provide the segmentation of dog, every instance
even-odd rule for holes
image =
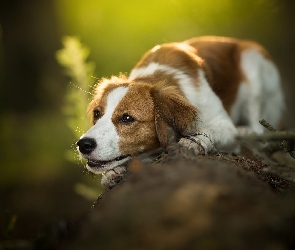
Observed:
[[[263,128],[258,121],[263,118],[276,127],[281,119],[284,100],[280,82],[280,76],[279,71],[266,49],[254,42],[232,38],[211,36],[213,37],[198,37],[183,42],[158,45],[147,52],[135,66],[128,77],[122,74],[117,77],[113,76],[109,79],[102,79],[95,87],[94,97],[88,108],[88,112],[92,114],[93,125],[80,139],[77,143],[81,156],[87,159],[87,169],[94,173],[103,173],[114,169],[125,164],[133,157],[152,152],[160,148],[167,148],[169,143],[169,130],[173,131],[179,144],[194,150],[198,154],[207,154],[216,150],[223,151],[238,151],[236,140],[238,125],[246,125],[256,133],[263,133]],[[120,173],[126,171],[121,169]]]

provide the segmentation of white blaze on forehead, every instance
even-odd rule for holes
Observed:
[[[123,98],[125,96],[128,89],[127,87],[118,87],[116,88],[110,92],[107,98],[107,104],[105,113],[103,117],[109,117],[111,118],[113,113],[115,109],[119,103]]]
[[[91,153],[90,157],[96,160],[105,161],[112,160],[117,157],[121,156],[121,153],[119,149],[119,136],[116,128],[112,121],[112,116],[115,110],[119,103],[123,98],[128,90],[128,87],[118,87],[113,90],[109,93],[107,98],[107,102],[104,115],[97,121],[95,125],[92,126],[90,130],[83,135],[83,137],[94,138],[97,144],[97,148]]]

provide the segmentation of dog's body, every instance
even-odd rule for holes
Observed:
[[[128,78],[123,76],[104,79],[96,86],[96,92],[88,110],[92,113],[94,125],[81,138],[78,144],[82,156],[88,159],[87,167],[91,172],[99,173],[107,171],[125,163],[132,157],[167,146],[169,138],[168,128],[172,128],[179,143],[192,149],[199,154],[205,154],[216,149],[230,151],[238,149],[235,140],[237,133],[236,125],[241,124],[248,125],[254,132],[259,133],[264,132],[258,122],[262,117],[276,127],[281,119],[283,104],[283,95],[281,90],[279,73],[266,50],[259,45],[253,42],[221,37],[200,37],[180,43],[171,43],[158,46],[147,52],[134,68]]]

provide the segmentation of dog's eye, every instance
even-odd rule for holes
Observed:
[[[100,118],[100,114],[101,115],[99,110],[97,109],[96,108],[93,112],[93,118],[96,119]]]
[[[121,122],[128,124],[134,122],[135,120],[133,117],[127,114],[124,114],[120,119]]]

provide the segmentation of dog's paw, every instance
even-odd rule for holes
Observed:
[[[110,189],[114,187],[116,185],[121,182],[124,177],[124,175],[126,171],[126,167],[124,166],[119,166],[106,172],[102,175],[101,183],[105,190],[106,189]]]
[[[212,142],[208,136],[206,135],[201,134],[197,136],[193,136],[186,138],[181,138],[178,143],[182,146],[187,148],[189,149],[193,149],[194,152],[199,155],[206,155],[204,154],[215,152],[216,150]]]
[[[193,149],[194,152],[199,155],[205,155],[206,153],[205,148],[199,143],[197,143],[189,139],[185,138],[181,138],[178,143],[182,146],[187,148],[189,149]]]

